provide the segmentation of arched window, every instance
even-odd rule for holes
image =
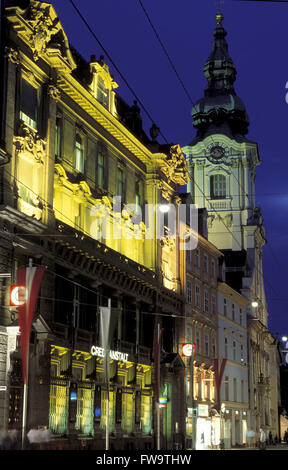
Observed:
[[[226,196],[226,177],[221,174],[217,174],[210,177],[210,194],[212,199],[216,199],[225,198]]]
[[[80,172],[83,173],[84,171],[84,152],[82,139],[80,135],[78,134],[76,134],[75,145],[75,169]]]
[[[109,91],[106,86],[104,79],[100,76],[98,78],[97,97],[98,100],[107,110],[109,106]]]

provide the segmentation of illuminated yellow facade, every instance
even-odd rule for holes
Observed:
[[[110,360],[109,405],[109,429],[115,446],[124,447],[130,438],[139,447],[152,446],[155,431],[154,408],[153,335],[158,321],[166,329],[163,340],[167,370],[165,385],[171,396],[182,396],[177,375],[183,364],[178,356],[179,336],[175,319],[184,310],[179,268],[179,231],[171,238],[163,213],[164,231],[159,234],[159,205],[170,204],[177,209],[180,201],[177,194],[178,186],[188,182],[186,161],[179,145],[161,145],[147,137],[143,130],[138,105],[128,106],[117,94],[117,85],[102,57],[91,57],[89,64],[72,48],[52,4],[32,0],[24,10],[16,0],[6,7],[4,21],[7,31],[3,98],[5,102],[4,139],[9,162],[2,168],[0,223],[4,234],[5,251],[12,255],[4,261],[6,271],[11,273],[11,283],[16,282],[17,267],[32,258],[34,264],[44,264],[46,268],[33,328],[35,347],[30,374],[30,413],[27,424],[33,428],[48,427],[57,439],[64,436],[91,437],[91,446],[103,446],[106,422],[106,386],[101,359],[90,356],[90,347],[99,342],[99,306],[107,304],[107,299],[112,300],[112,312],[117,318],[111,345],[121,351],[129,351],[129,362]],[[165,429],[172,447],[175,432],[185,434],[185,424],[177,407],[172,406]],[[16,313],[2,308],[0,321],[6,328],[16,319]],[[135,131],[135,123],[142,128],[140,134]],[[12,385],[11,396],[19,390]],[[174,354],[171,364],[169,354]]]

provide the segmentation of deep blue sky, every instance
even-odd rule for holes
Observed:
[[[223,7],[224,21],[230,53],[238,72],[235,88],[237,93],[244,101],[250,120],[248,138],[258,143],[262,164],[257,168],[256,191],[256,202],[261,205],[265,223],[267,244],[264,248],[264,277],[270,317],[269,324],[271,332],[288,335],[288,275],[287,230],[288,187],[287,183],[288,161],[287,143],[288,137],[288,105],[285,100],[285,85],[288,80],[288,4],[226,0]],[[136,93],[168,141],[185,145],[190,143],[195,134],[190,115],[191,105],[157,40],[137,0],[99,2],[88,0],[74,0],[77,5],[125,78]],[[142,1],[193,101],[202,97],[206,82],[202,69],[211,49],[215,24],[216,0],[142,0]],[[82,22],[68,0],[51,0],[71,43],[89,61],[91,53],[99,57],[103,52]],[[119,86],[118,91],[126,101],[132,104],[134,98],[107,59],[110,70]],[[149,132],[150,122],[142,111],[145,130]]]

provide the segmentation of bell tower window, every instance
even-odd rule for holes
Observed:
[[[226,197],[226,179],[225,175],[217,174],[210,177],[210,191],[211,199],[222,199]]]

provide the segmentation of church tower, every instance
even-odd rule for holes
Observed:
[[[195,139],[187,146],[183,148],[187,161],[190,178],[188,189],[199,209],[206,208],[208,215],[208,239],[225,254],[226,282],[252,301],[257,299],[258,307],[251,312],[267,326],[267,314],[262,269],[262,248],[265,243],[265,234],[260,207],[255,207],[255,184],[256,168],[260,163],[257,144],[247,138],[249,119],[243,102],[236,94],[234,87],[237,71],[228,51],[228,45],[225,38],[227,34],[222,24],[224,18],[222,14],[217,14],[212,51],[205,64],[204,71],[207,82],[204,97],[197,101],[191,112],[193,124],[197,131]]]

